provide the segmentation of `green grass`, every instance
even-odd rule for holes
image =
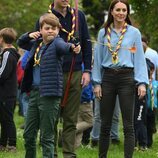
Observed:
[[[17,152],[15,153],[4,152],[0,152],[0,158],[24,158],[25,151],[24,148],[23,134],[23,130],[20,129],[20,125],[23,124],[23,118],[19,116],[18,116],[17,112],[17,108],[15,114],[15,119],[17,130]],[[135,151],[134,154],[133,158],[158,158],[158,134],[157,132],[154,136],[154,143],[152,149],[148,149],[147,151],[143,152],[139,151]],[[121,141],[120,145],[110,145],[109,151],[108,154],[108,158],[123,158],[123,139],[122,126],[120,126],[120,129]],[[98,150],[97,148],[91,149],[89,149],[85,147],[80,147],[77,151],[77,158],[98,158],[97,153],[98,155]],[[37,158],[42,158],[41,153],[41,151],[39,145],[37,145]],[[59,149],[59,158],[63,158],[62,156],[61,149]]]

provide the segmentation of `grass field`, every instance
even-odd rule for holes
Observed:
[[[25,154],[24,148],[24,144],[22,136],[23,134],[23,130],[20,129],[20,126],[23,122],[23,118],[17,115],[17,110],[15,114],[15,119],[17,130],[17,152],[15,153],[4,152],[0,152],[0,158],[24,158],[24,152]],[[148,150],[144,152],[140,151],[135,151],[134,154],[133,158],[158,158],[158,134],[157,132],[154,136],[154,143],[152,149],[148,149]],[[108,154],[108,158],[123,158],[123,139],[122,126],[120,126],[120,133],[121,141],[120,145],[110,145],[109,151]],[[98,151],[97,148],[91,149],[84,147],[80,147],[77,151],[77,158],[98,158],[97,153],[98,155]],[[41,153],[41,151],[39,145],[37,145],[37,158],[42,158]],[[59,149],[59,158],[63,158],[62,156],[61,149]]]

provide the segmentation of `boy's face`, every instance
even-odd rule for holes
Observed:
[[[50,25],[45,23],[41,29],[40,27],[40,32],[42,36],[43,40],[44,43],[47,44],[53,40],[58,34],[59,32],[59,28],[58,27],[54,27]]]

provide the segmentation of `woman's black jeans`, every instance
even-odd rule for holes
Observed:
[[[99,147],[99,158],[107,158],[107,153],[109,146],[110,131],[111,127],[113,113],[115,105],[116,98],[117,94],[119,97],[120,107],[122,115],[123,122],[124,140],[124,158],[132,158],[133,153],[134,149],[135,138],[134,133],[134,99],[135,89],[134,78],[134,74],[132,69],[121,69],[117,70],[111,69],[105,69],[102,81],[102,97],[100,105],[101,128],[100,134]]]

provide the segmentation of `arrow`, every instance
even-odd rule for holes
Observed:
[[[137,50],[138,49],[134,46],[133,46],[129,48],[125,47],[119,47],[122,49],[126,49],[130,51],[131,53],[135,53]],[[87,40],[92,42],[95,43],[102,45],[107,46],[108,46],[108,44],[99,42],[94,40]],[[114,48],[116,48],[116,46],[111,46]]]

